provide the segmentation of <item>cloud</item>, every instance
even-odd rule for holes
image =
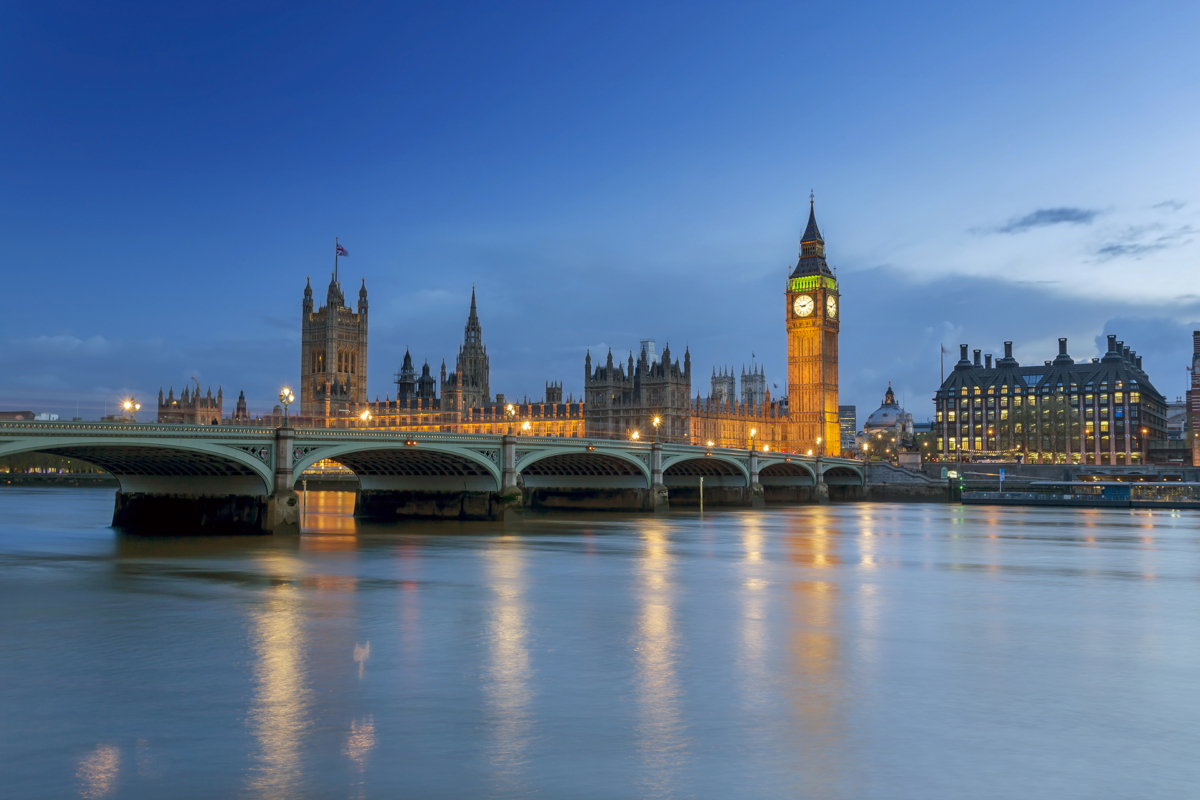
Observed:
[[[1035,228],[1064,224],[1086,225],[1091,223],[1100,212],[1096,210],[1068,207],[1046,209],[1039,209],[1023,217],[1011,219],[1007,225],[998,229],[1002,233],[1019,233]]]
[[[1177,211],[1182,209],[1187,204],[1183,202],[1175,200],[1166,200],[1151,207],[1154,209],[1166,209],[1172,211]]]
[[[13,340],[12,346],[34,353],[50,356],[73,355],[93,356],[110,353],[114,348],[114,344],[99,334],[84,339],[68,334],[43,335],[30,338]]]
[[[1189,237],[1196,230],[1189,226],[1184,226],[1171,231],[1155,234],[1162,227],[1157,225],[1149,225],[1129,228],[1114,241],[1100,247],[1097,251],[1102,260],[1128,256],[1136,258],[1154,252],[1185,245],[1191,241]]]

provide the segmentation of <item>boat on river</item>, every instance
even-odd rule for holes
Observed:
[[[1137,508],[1200,508],[1200,483],[1175,480],[1113,480],[1111,476],[1080,476],[1083,480],[1045,481],[1032,481],[1021,491],[962,491],[962,504],[1097,507]]]

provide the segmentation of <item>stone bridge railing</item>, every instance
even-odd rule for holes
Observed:
[[[604,439],[510,436],[341,429],[276,429],[136,423],[4,422],[0,422],[0,456],[32,451],[63,455],[93,463],[113,474],[121,484],[113,524],[149,529],[207,519],[232,529],[294,530],[299,518],[294,488],[306,470],[324,459],[342,464],[359,477],[358,512],[374,516],[496,518],[526,507],[652,510],[693,503],[706,493],[709,505],[818,500],[827,496],[850,497],[865,484],[861,461],[793,454]]]

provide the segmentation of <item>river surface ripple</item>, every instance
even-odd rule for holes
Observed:
[[[303,537],[163,540],[121,536],[109,529],[111,490],[27,489],[0,490],[0,796],[16,798],[409,797],[688,798],[1181,798],[1200,792],[1200,515],[1194,512],[861,504],[642,516],[533,517],[514,527],[480,523],[369,525],[352,520],[349,494],[311,492]]]

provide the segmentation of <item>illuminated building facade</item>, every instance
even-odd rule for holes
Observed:
[[[788,342],[788,449],[801,452],[814,447],[823,455],[840,455],[841,437],[838,418],[838,340],[841,314],[839,285],[826,260],[825,243],[815,220],[815,213],[810,199],[810,215],[806,229],[801,239],[799,260],[790,275],[785,295]]]
[[[325,305],[315,311],[311,284],[306,284],[302,304],[301,378],[299,395],[300,405],[299,417],[312,420],[317,424],[335,425],[350,421],[367,399],[368,300],[364,280],[359,292],[357,312],[347,307],[339,282],[332,274]]]
[[[961,345],[960,359],[935,396],[937,449],[943,458],[966,460],[989,457],[1023,457],[1026,463],[1117,465],[1142,464],[1150,442],[1166,439],[1166,402],[1143,370],[1141,357],[1110,335],[1104,357],[1076,363],[1067,353],[1067,339],[1060,339],[1058,357],[1039,366],[1021,366],[1012,355],[1012,342],[1004,342],[1005,354],[993,364],[990,353],[983,364],[976,349],[973,361],[967,358],[968,345]]]

